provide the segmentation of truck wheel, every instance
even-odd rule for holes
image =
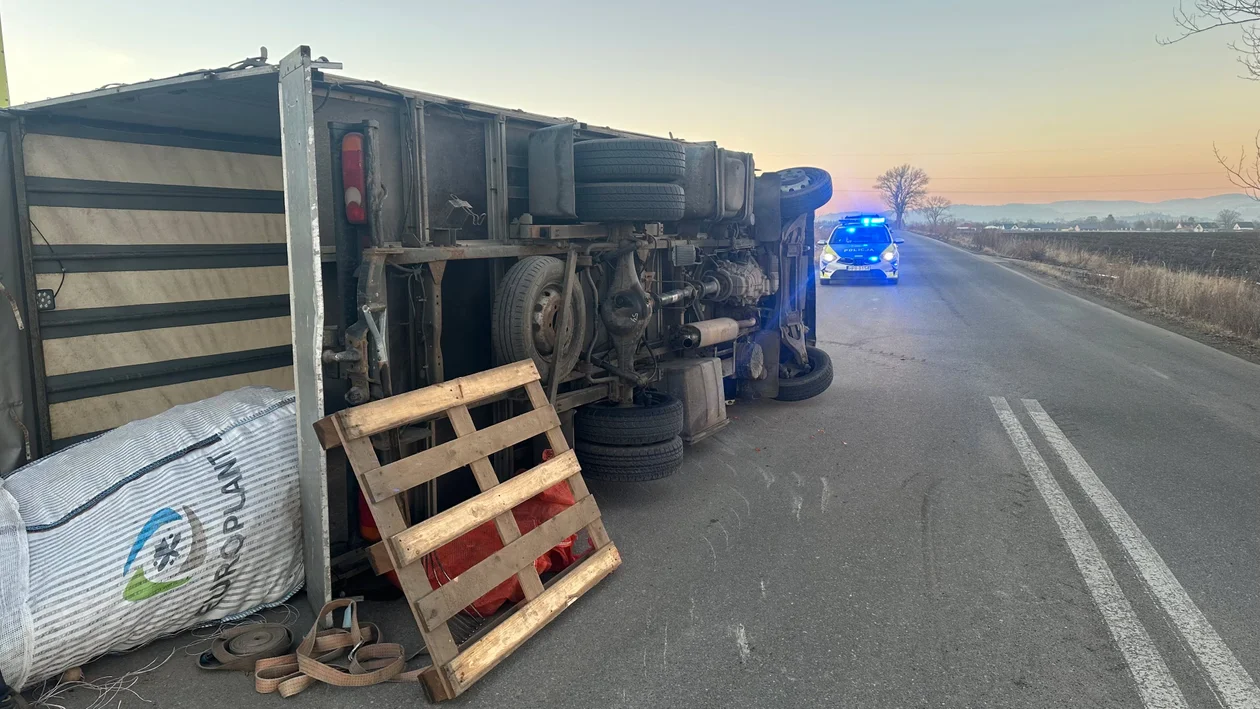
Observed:
[[[568,304],[569,325],[565,334],[559,332],[564,273],[564,262],[550,256],[531,256],[518,261],[506,274],[496,293],[492,314],[492,347],[497,362],[503,364],[529,359],[533,360],[543,381],[549,381],[554,367],[562,378],[572,370],[580,356],[588,327],[588,313],[583,289],[575,282]]]
[[[799,401],[811,398],[824,392],[831,384],[833,380],[833,366],[829,356],[825,351],[815,347],[806,346],[808,360],[811,366],[811,370],[791,378],[779,377],[779,393],[775,398],[781,401]]]
[[[652,139],[601,139],[574,143],[575,180],[580,183],[621,182],[671,182],[686,177],[686,151],[682,144],[670,140]]]
[[[578,218],[585,221],[608,222],[667,222],[678,221],[684,216],[685,198],[683,189],[680,185],[637,182],[579,184],[576,187],[576,210]]]
[[[575,417],[575,435],[577,439],[593,443],[620,446],[629,446],[656,443],[669,440],[679,435],[683,428],[683,406],[681,401],[667,393],[645,390],[635,396],[634,406],[621,406],[613,402],[599,402],[579,408]]]
[[[677,435],[665,441],[646,445],[618,446],[593,443],[578,439],[575,448],[584,476],[590,479],[623,482],[634,482],[660,479],[674,474],[680,469],[683,458],[683,442]]]
[[[819,168],[807,167],[799,167],[780,171],[781,188],[780,207],[782,220],[788,220],[821,207],[832,198],[832,185],[829,173]]]

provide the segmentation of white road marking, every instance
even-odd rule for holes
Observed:
[[[1260,689],[1184,589],[1148,540],[1057,425],[1036,400],[1024,399],[1023,403],[1038,428],[1065,464],[1069,472],[1092,502],[1132,561],[1153,596],[1177,628],[1211,682],[1223,704],[1230,709],[1260,708]]]
[[[1187,708],[1187,703],[1164,661],[1137,617],[1094,541],[1004,397],[990,397],[993,407],[1055,520],[1093,599],[1124,658],[1146,708]]]

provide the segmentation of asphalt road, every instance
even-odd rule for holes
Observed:
[[[625,564],[453,705],[476,707],[1040,707],[1245,706],[1260,670],[1260,407],[1260,367],[1103,308],[986,259],[908,234],[901,285],[832,287],[819,290],[819,339],[837,367],[834,386],[814,400],[792,404],[771,401],[733,406],[731,427],[689,450],[684,474],[651,485],[591,484]],[[178,655],[133,689],[160,707],[280,706],[278,697],[257,698],[247,677],[225,673],[197,675],[190,658]],[[410,707],[423,701],[416,686],[387,685],[358,691],[317,686],[293,701],[307,707]],[[88,676],[123,673],[190,641],[185,637],[89,666]],[[366,607],[394,640],[414,644],[417,634],[400,604]],[[1023,400],[1037,400],[1081,460],[1061,455]],[[1084,491],[1073,474],[1094,475],[1110,494]]]

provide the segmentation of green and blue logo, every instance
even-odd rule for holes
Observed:
[[[132,546],[123,569],[123,577],[128,579],[123,591],[123,599],[133,602],[145,600],[182,586],[191,580],[191,572],[203,563],[205,556],[205,535],[201,523],[188,506],[181,506],[182,514],[170,508],[163,508],[154,513],[141,528]]]

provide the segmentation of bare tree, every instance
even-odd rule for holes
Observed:
[[[1192,36],[1220,28],[1241,27],[1241,37],[1228,45],[1238,53],[1238,60],[1244,69],[1243,78],[1260,82],[1260,0],[1194,0],[1190,10],[1183,3],[1174,12],[1174,20],[1182,31],[1179,36],[1158,40],[1165,45],[1182,41]],[[1254,199],[1260,200],[1260,132],[1255,139],[1255,153],[1249,158],[1245,147],[1241,148],[1237,161],[1227,158],[1214,144],[1214,155],[1227,173],[1231,182]]]
[[[1228,44],[1239,54],[1238,61],[1244,68],[1244,78],[1260,81],[1260,24],[1260,0],[1194,0],[1189,10],[1183,2],[1174,12],[1174,20],[1182,31],[1179,36],[1158,40],[1164,44],[1173,44],[1189,37],[1223,27],[1241,27],[1241,38]]]
[[[917,211],[921,213],[927,221],[932,234],[939,233],[941,225],[952,205],[952,201],[942,195],[931,195],[923,198]]]
[[[888,170],[877,178],[875,188],[881,192],[883,200],[894,213],[897,229],[903,226],[905,214],[918,208],[926,193],[926,188],[930,180],[926,172],[907,163]]]
[[[1240,148],[1239,155],[1236,161],[1230,159],[1223,155],[1217,146],[1213,145],[1214,153],[1218,162],[1226,171],[1231,183],[1240,188],[1253,199],[1260,200],[1260,133],[1256,133],[1255,142],[1255,151],[1249,156],[1245,146]]]
[[[1241,219],[1241,214],[1235,210],[1226,208],[1219,211],[1216,217],[1216,222],[1222,230],[1232,229],[1235,224]]]

